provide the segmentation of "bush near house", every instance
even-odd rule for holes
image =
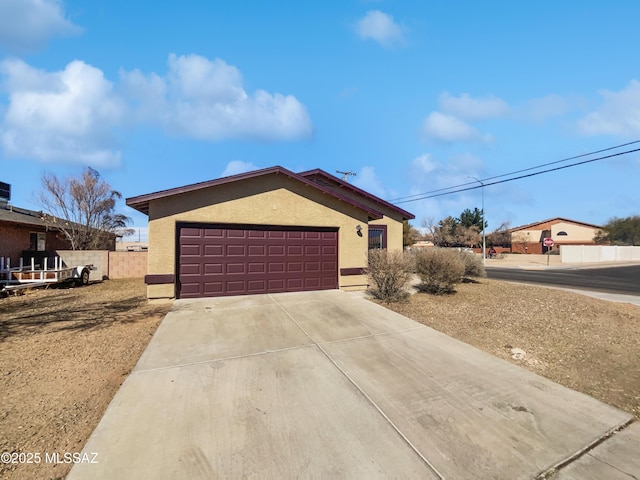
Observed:
[[[367,272],[373,285],[369,291],[374,297],[387,303],[396,302],[406,299],[409,295],[406,288],[412,276],[411,269],[411,262],[409,256],[400,251],[389,251],[380,249],[378,250],[370,250],[368,256],[368,267]]]
[[[473,253],[464,251],[463,252],[459,252],[460,258],[462,261],[464,266],[464,270],[463,279],[469,279],[481,277],[486,277],[486,272],[484,266],[480,257]]]
[[[417,252],[415,259],[415,269],[421,281],[419,288],[424,291],[435,294],[442,294],[453,293],[455,290],[455,285],[463,278],[465,271],[465,265],[458,251],[446,249],[430,249],[423,251]]]

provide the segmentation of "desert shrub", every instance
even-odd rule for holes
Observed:
[[[482,257],[477,256],[475,253],[462,251],[464,252],[459,252],[459,254],[464,266],[464,270],[463,277],[468,279],[472,278],[485,277],[486,275],[485,269],[482,261]]]
[[[435,248],[419,252],[415,255],[415,264],[416,272],[419,276],[421,280],[420,289],[429,293],[438,294],[453,293],[457,283],[461,281],[465,272],[465,266],[458,251],[452,250]]]
[[[370,250],[368,257],[368,267],[367,272],[372,284],[370,292],[374,297],[388,303],[401,301],[409,295],[406,288],[411,278],[410,265],[409,258],[400,251]]]

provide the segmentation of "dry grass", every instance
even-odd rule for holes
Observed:
[[[434,296],[422,293],[414,294],[407,303],[392,304],[387,307],[451,336],[531,370],[567,387],[580,391],[628,412],[640,419],[640,307],[634,305],[614,303],[564,291],[483,279],[478,283],[457,285],[457,293],[445,296]],[[527,352],[524,360],[511,359],[511,348],[519,348]]]
[[[143,280],[112,280],[80,288],[55,288],[27,291],[25,295],[0,299],[0,389],[2,396],[0,407],[0,452],[50,453],[79,452],[97,424],[113,396],[139,358],[168,307],[147,305]],[[64,478],[71,465],[42,463],[29,465],[0,465],[0,477],[10,479],[37,478]]]

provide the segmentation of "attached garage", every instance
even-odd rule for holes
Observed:
[[[178,264],[178,294],[180,298],[273,293],[314,290],[338,289],[338,229],[322,228],[301,228],[252,225],[196,225],[184,224],[178,226],[179,249]]]
[[[297,174],[281,167],[260,170],[157,192],[126,199],[128,205],[149,216],[147,291],[149,300],[273,293],[333,289],[363,289],[367,287],[366,267],[370,228],[382,236],[376,248],[402,249],[403,220],[414,218],[411,214],[318,169]]]

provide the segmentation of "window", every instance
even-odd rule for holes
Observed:
[[[46,247],[46,233],[40,232],[30,232],[30,251],[45,251]]]
[[[557,233],[557,236],[568,236],[567,232],[563,231],[561,231]]]
[[[369,225],[368,236],[368,250],[377,249],[387,249],[387,225]]]

